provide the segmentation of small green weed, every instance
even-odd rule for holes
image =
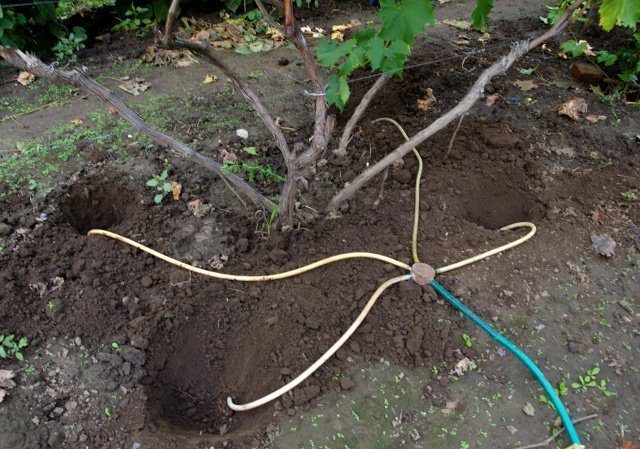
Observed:
[[[121,348],[117,342],[113,342],[112,341],[111,346],[116,352],[120,352],[121,350]]]
[[[462,338],[468,348],[471,348],[473,343],[473,338],[468,335],[469,334],[463,333],[462,336]]]
[[[24,361],[24,357],[21,351],[28,346],[28,339],[25,337],[19,338],[16,342],[16,338],[14,334],[10,334],[8,335],[0,335],[0,358],[8,358],[13,357],[20,361]]]
[[[86,29],[76,25],[67,37],[62,37],[58,43],[53,47],[56,57],[59,61],[75,61],[77,52],[85,47],[84,43],[87,39]]]
[[[621,195],[625,200],[630,201],[635,201],[637,200],[639,196],[638,197],[639,194],[637,189],[629,189],[626,191],[621,193]]]
[[[223,169],[228,172],[235,174],[239,172],[246,174],[248,181],[253,182],[257,175],[258,179],[276,182],[277,183],[285,183],[285,178],[272,170],[270,166],[264,166],[256,162],[246,162],[230,161],[223,164]]]
[[[271,213],[266,225],[267,237],[269,240],[272,226],[277,216],[279,209],[276,205]]]
[[[166,180],[168,176],[168,171],[164,170],[160,175],[155,175],[150,179],[146,183],[146,185],[155,189],[158,193],[154,197],[154,201],[156,204],[160,204],[171,190],[171,183]]]
[[[589,389],[597,389],[601,391],[605,396],[610,397],[616,394],[607,390],[607,382],[602,379],[598,381],[597,376],[600,372],[600,367],[597,365],[592,368],[593,369],[587,371],[585,375],[578,375],[578,382],[572,382],[571,387],[584,393]]]
[[[138,7],[132,4],[130,9],[125,12],[125,17],[120,20],[113,28],[114,31],[119,31],[134,32],[139,35],[144,35],[152,24],[153,12],[148,8],[142,7]]]

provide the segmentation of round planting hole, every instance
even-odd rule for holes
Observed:
[[[459,186],[460,194],[454,206],[455,214],[459,217],[489,229],[495,230],[516,222],[535,220],[543,215],[544,206],[538,201],[534,194],[521,187],[526,185],[526,180],[521,173],[500,174],[491,178],[476,173],[465,175],[463,184]]]
[[[90,181],[85,183],[73,185],[63,196],[58,204],[66,222],[70,224],[78,233],[85,234],[92,229],[108,229],[122,222],[128,214],[134,195],[126,189],[113,183]]]

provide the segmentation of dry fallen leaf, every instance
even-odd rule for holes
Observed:
[[[218,77],[214,75],[206,75],[206,76],[202,82],[204,84],[210,84],[215,82],[218,81]]]
[[[331,40],[336,40],[340,42],[343,42],[344,38],[344,34],[340,31],[333,31],[331,35]]]
[[[532,80],[518,80],[513,82],[513,85],[514,84],[520,88],[520,90],[524,91],[528,91],[539,88],[538,87],[538,85]]]
[[[592,212],[592,220],[597,223],[599,224],[603,224],[604,222],[605,216],[603,212],[599,209],[597,209]]]
[[[17,82],[24,86],[28,86],[30,84],[35,80],[35,76],[31,73],[26,71],[21,71],[18,76],[17,78]]]
[[[622,447],[622,449],[637,449],[637,445],[633,441],[629,440],[623,440]]]
[[[190,40],[194,40],[207,41],[211,38],[211,34],[209,31],[205,30],[199,30],[195,35],[190,38]]]
[[[175,181],[174,180],[171,184],[171,190],[172,196],[175,201],[179,201],[182,190],[182,185],[179,183]]]
[[[433,89],[429,88],[427,88],[427,97],[426,97],[422,99],[417,99],[417,108],[423,111],[427,111],[430,109],[431,105],[437,102],[437,100],[434,94],[433,93]]]
[[[195,215],[197,211],[203,204],[202,200],[200,199],[194,199],[196,200],[189,201],[187,204],[188,209],[191,213]]]
[[[237,156],[235,153],[224,148],[221,148],[219,152],[220,159],[222,160],[223,164],[230,162],[234,162],[237,160]]]
[[[350,29],[354,27],[362,25],[361,21],[357,19],[351,19],[350,21],[344,24],[333,25],[332,27],[332,31],[345,31]]]
[[[494,93],[494,94],[487,95],[485,102],[485,103],[487,106],[491,106],[496,103],[500,96],[498,93]]]
[[[12,380],[15,376],[16,375],[14,371],[10,370],[2,369],[0,369],[0,386],[4,387],[5,388],[13,388],[11,387],[7,387],[9,381],[13,382]],[[15,387],[15,382],[14,385]]]
[[[451,19],[446,19],[442,21],[442,23],[459,29],[466,30],[470,30],[472,26],[471,22],[467,20]]]
[[[76,119],[74,119],[70,120],[70,123],[74,125],[81,125],[83,122],[83,120],[78,118]]]
[[[118,114],[118,112],[116,108],[112,106],[109,106],[108,111],[109,115],[114,115]]]
[[[573,98],[562,104],[563,105],[558,106],[557,111],[559,115],[565,115],[575,120],[579,120],[580,116],[579,113],[587,113],[587,104],[585,100],[581,98]]]
[[[137,79],[130,80],[118,86],[121,89],[137,97],[141,93],[149,89],[150,84],[144,80],[140,78],[135,78]]]
[[[593,115],[588,115],[584,118],[591,123],[596,123],[599,121],[607,120],[606,119],[607,117],[603,115],[597,115],[599,116]]]
[[[270,38],[272,40],[276,42],[284,42],[286,38],[282,32],[281,32],[277,29],[270,27],[269,27],[266,33]]]
[[[309,26],[303,26],[302,28],[301,26],[301,31],[305,34],[310,35],[314,38],[321,38],[327,32],[323,29],[318,27],[315,27],[315,29],[313,29]]]

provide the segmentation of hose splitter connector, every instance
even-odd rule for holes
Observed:
[[[413,276],[413,281],[418,285],[422,286],[426,285],[434,279],[436,274],[436,270],[429,265],[424,263],[419,262],[414,264],[411,268],[411,272]]]

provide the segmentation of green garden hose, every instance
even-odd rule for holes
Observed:
[[[520,360],[530,371],[538,381],[555,408],[564,426],[568,436],[572,444],[568,449],[575,449],[584,448],[573,423],[564,405],[555,391],[553,387],[538,367],[528,356],[505,337],[474,313],[437,281],[433,280],[428,284],[433,287],[435,291],[454,307],[467,317],[489,335],[493,339],[503,346]]]

